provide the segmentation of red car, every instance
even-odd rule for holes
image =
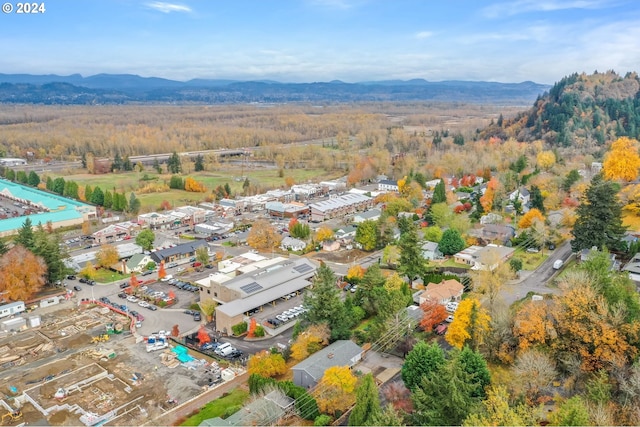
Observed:
[[[192,267],[196,268],[202,266],[202,263],[200,262],[194,262],[192,265]]]

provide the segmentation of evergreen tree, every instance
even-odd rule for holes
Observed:
[[[177,174],[181,172],[182,170],[180,156],[174,151],[172,155],[169,158],[167,162],[167,167],[169,172],[173,174]]]
[[[154,158],[153,167],[157,172],[159,174],[163,173],[162,172],[162,168],[157,158]]]
[[[465,346],[456,356],[460,363],[461,368],[467,373],[471,375],[472,381],[478,383],[479,386],[472,395],[473,398],[484,399],[486,395],[485,388],[490,384],[491,378],[490,373],[486,361],[482,355],[469,347]]]
[[[574,169],[568,173],[563,181],[562,186],[563,190],[568,192],[575,183],[579,181],[581,177],[578,170]]]
[[[536,185],[532,185],[530,189],[530,194],[531,208],[537,208],[540,212],[544,214],[546,210],[544,206],[544,199],[540,190]]]
[[[249,178],[247,177],[244,182],[243,185],[243,192],[245,192],[249,189],[251,184],[250,183]]]
[[[132,171],[133,169],[133,165],[128,156],[126,156],[124,160],[122,165],[122,169],[125,171]]]
[[[18,231],[17,235],[14,239],[15,244],[19,244],[23,246],[28,250],[32,250],[34,246],[34,238],[33,225],[31,219],[27,216],[22,226]]]
[[[63,196],[76,199],[78,198],[78,184],[74,181],[66,181],[65,183],[65,187],[63,192]]]
[[[304,293],[304,306],[309,309],[304,315],[306,320],[312,324],[317,324],[326,323],[330,327],[332,340],[343,339],[348,339],[351,333],[349,329],[352,325],[351,319],[341,299],[340,292],[336,285],[337,280],[333,271],[325,265],[321,265],[318,269],[314,281],[313,287]]]
[[[169,188],[173,189],[177,189],[184,190],[185,186],[184,184],[184,180],[178,175],[172,175],[169,182]]]
[[[16,181],[22,184],[27,184],[28,182],[28,177],[25,171],[24,171],[21,170],[16,173]]]
[[[92,194],[93,191],[90,185],[88,183],[85,187],[84,195],[87,202],[91,202]]]
[[[114,159],[111,166],[111,170],[114,171],[118,171],[122,170],[122,159],[119,153],[116,153],[114,157]]]
[[[434,189],[434,193],[432,199],[431,205],[435,204],[440,203],[446,202],[446,193],[444,180],[441,179],[435,187]]]
[[[132,192],[130,196],[128,208],[128,211],[134,214],[137,214],[140,208],[141,204],[140,200],[134,195],[136,194]]]
[[[403,364],[401,371],[401,377],[406,387],[410,390],[415,390],[419,385],[423,377],[429,377],[433,374],[438,375],[441,368],[445,365],[446,361],[444,352],[440,346],[436,343],[429,344],[423,341],[419,341],[407,355]]]
[[[27,182],[29,186],[37,187],[40,183],[40,178],[36,172],[35,171],[31,171],[28,176]]]
[[[412,394],[412,399],[415,411],[413,415],[415,425],[432,426],[451,426],[460,425],[463,421],[479,402],[479,399],[473,397],[477,392],[479,385],[473,381],[472,375],[464,371],[458,359],[454,358],[440,369],[436,375],[422,376],[418,385]]]
[[[35,255],[42,257],[47,267],[47,279],[49,283],[54,283],[64,277],[65,267],[63,260],[63,255],[60,250],[59,239],[54,235],[48,233],[40,223],[34,233],[34,243],[32,251]]]
[[[375,425],[375,420],[380,414],[381,410],[378,390],[372,374],[368,373],[361,379],[356,391],[356,403],[349,417],[348,424],[351,426],[366,426]]]
[[[194,164],[194,168],[195,172],[204,171],[205,167],[204,166],[204,159],[202,155],[200,154],[198,154],[195,159]]]
[[[453,143],[456,145],[463,146],[465,141],[463,135],[460,133],[458,133],[454,135],[453,139]]]
[[[399,242],[400,255],[399,264],[399,271],[407,276],[410,284],[418,277],[424,276],[426,269],[426,264],[425,260],[422,256],[422,252],[418,244],[418,239],[416,227],[408,218],[401,218],[398,223],[402,233]]]
[[[232,193],[231,187],[230,187],[229,183],[225,183],[224,188],[225,192],[227,195],[227,197],[231,197]]]
[[[103,204],[106,209],[111,209],[113,205],[113,198],[112,193],[108,190],[107,189],[104,193],[104,204]]]
[[[65,182],[64,178],[60,177],[57,177],[53,182],[53,186],[52,191],[60,195],[64,195]]]
[[[53,191],[53,179],[49,176],[47,176],[46,183],[46,189],[50,191]]]
[[[593,178],[582,199],[581,203],[576,210],[577,218],[572,233],[575,239],[570,243],[574,252],[594,246],[600,249],[607,248],[614,250],[623,250],[621,239],[627,229],[622,225],[622,208],[617,199],[618,189],[614,183],[605,180],[600,173]]]
[[[104,194],[100,187],[96,186],[93,191],[91,197],[91,203],[92,203],[99,206],[103,206],[104,204]]]
[[[450,228],[444,231],[442,238],[439,243],[439,250],[445,255],[452,255],[459,252],[464,249],[465,243],[459,232],[456,230]]]
[[[5,178],[10,181],[15,181],[16,178],[15,171],[9,168],[6,168],[5,171]]]
[[[84,151],[81,155],[81,164],[83,169],[86,169],[87,167],[87,161],[86,154]]]

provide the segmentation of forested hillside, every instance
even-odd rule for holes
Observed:
[[[636,138],[640,137],[640,81],[636,72],[628,73],[623,77],[612,71],[603,73],[585,74],[573,74],[562,79],[551,88],[549,92],[539,97],[535,102],[533,107],[510,120],[499,120],[483,131],[483,137],[514,137],[521,141],[543,140],[553,146],[598,146],[622,136]]]

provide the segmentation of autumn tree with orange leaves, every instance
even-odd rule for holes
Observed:
[[[166,272],[164,260],[163,259],[160,263],[158,271],[158,279],[163,279],[165,276],[166,278]]]
[[[549,301],[536,301],[530,300],[522,305],[515,316],[513,330],[514,335],[518,341],[518,347],[522,352],[539,344],[549,344],[551,337],[557,335],[553,326],[553,321],[549,307]]]
[[[544,222],[545,218],[538,208],[533,208],[526,212],[522,217],[518,223],[519,228],[524,229],[530,228],[533,225],[535,220],[539,220],[540,222]]]
[[[603,169],[604,177],[610,180],[620,180],[628,182],[635,180],[638,176],[638,171],[640,167],[640,155],[638,149],[638,141],[627,137],[621,137],[612,143],[611,149],[605,156],[603,164]]]
[[[138,281],[134,272],[131,273],[130,282],[130,286],[134,289],[136,289],[139,285]]]
[[[43,259],[20,245],[16,245],[0,258],[0,293],[4,293],[4,298],[12,301],[23,300],[28,300],[41,289],[45,285],[46,265]]]
[[[493,205],[493,201],[495,196],[495,192],[498,186],[498,182],[496,178],[492,177],[488,183],[484,194],[480,198],[480,203],[485,213],[491,212]]]
[[[424,314],[419,324],[422,329],[427,332],[431,332],[435,326],[439,324],[445,320],[448,316],[445,307],[436,300],[428,299],[420,305],[420,309],[422,310]]]

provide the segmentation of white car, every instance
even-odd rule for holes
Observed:
[[[134,303],[138,301],[138,298],[132,295],[128,297],[127,296],[127,301],[132,302]]]
[[[453,315],[449,315],[445,320],[445,322],[449,323],[453,322],[454,318],[454,316]]]
[[[143,300],[142,300],[138,302],[138,304],[140,307],[147,308],[149,305],[149,303]]]

